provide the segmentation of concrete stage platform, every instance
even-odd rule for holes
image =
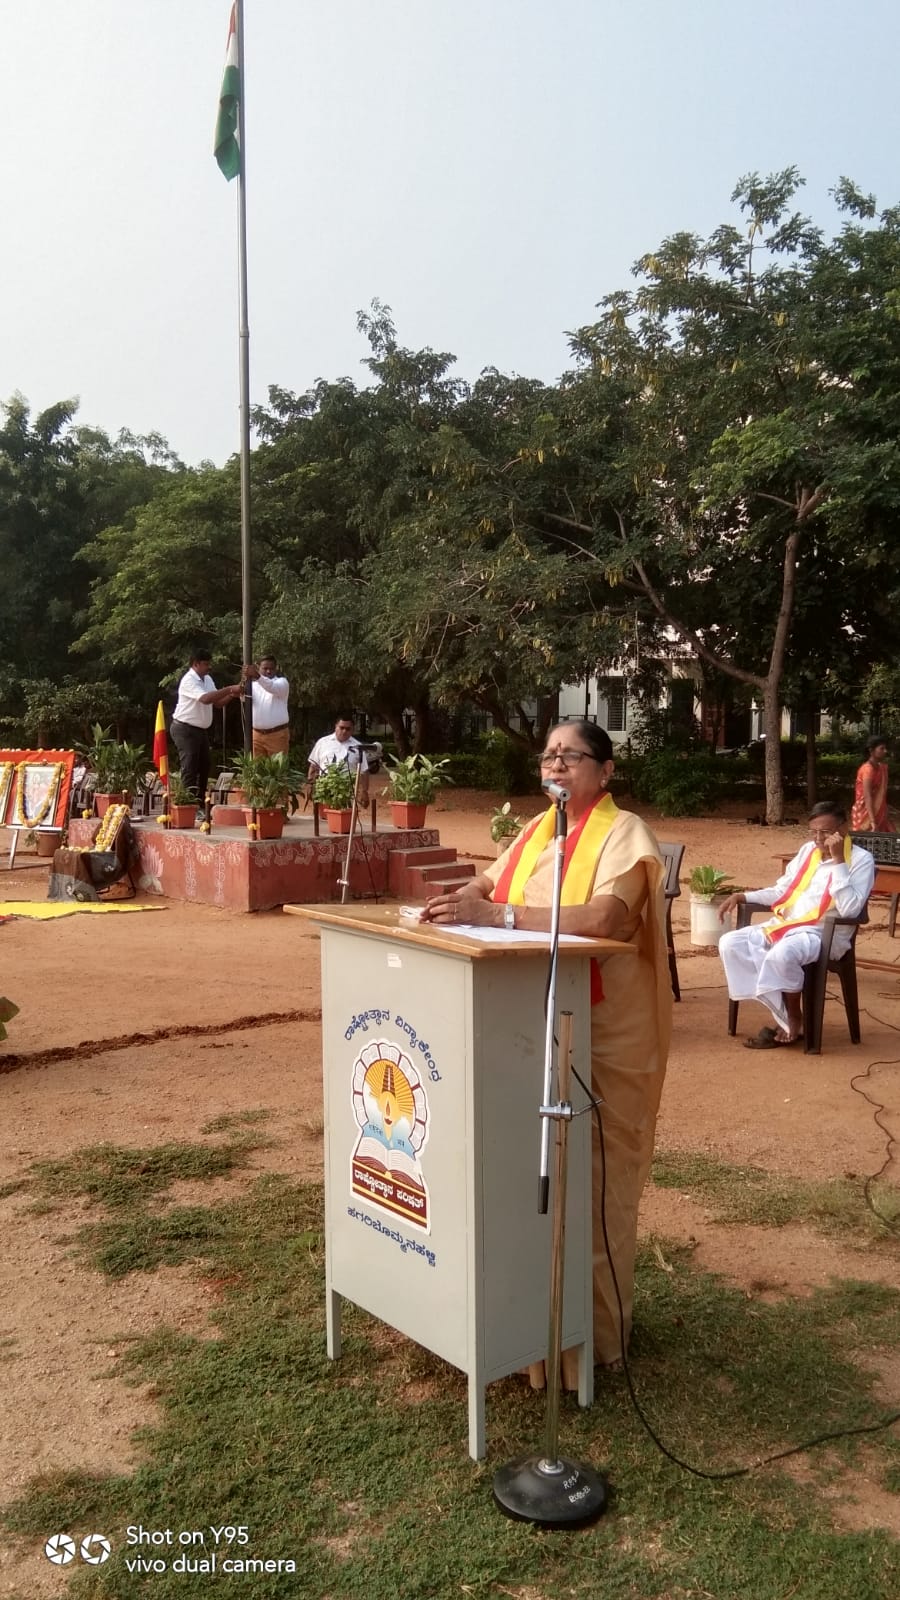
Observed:
[[[209,835],[193,830],[167,830],[150,820],[132,823],[141,859],[134,873],[140,890],[169,898],[243,911],[271,910],[284,904],[340,901],[347,837],[322,833],[315,838],[311,814],[290,819],[280,840],[253,841],[244,827],[215,827]],[[385,822],[373,833],[367,827],[353,839],[350,867],[350,898],[370,897],[374,894],[420,899],[447,882],[454,887],[475,871],[471,864],[457,862],[455,849],[441,847],[437,829],[397,830]],[[89,847],[100,825],[97,819],[73,819],[69,826],[69,844]]]

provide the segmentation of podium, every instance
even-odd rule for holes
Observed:
[[[490,930],[491,943],[435,925],[405,924],[394,907],[284,906],[285,913],[306,916],[318,925],[321,937],[324,1106],[327,1352],[334,1359],[341,1354],[341,1302],[346,1298],[467,1374],[469,1455],[478,1460],[485,1456],[485,1385],[547,1356],[551,1218],[538,1213],[538,1164],[545,1033],[544,1009],[549,937]],[[579,1403],[586,1407],[593,1398],[591,1192],[591,1117],[577,1116],[570,1128],[562,1349],[578,1347]],[[632,949],[613,940],[560,941],[558,1007],[573,1012],[573,1062],[584,1081],[590,1083],[589,959]]]

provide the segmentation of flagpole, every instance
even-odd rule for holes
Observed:
[[[237,38],[240,84],[238,107],[238,132],[240,163],[237,177],[239,226],[239,356],[240,378],[240,490],[241,536],[242,635],[242,662],[247,665],[252,659],[251,568],[250,415],[249,323],[247,265],[245,104],[246,94],[246,67],[244,47],[244,0],[237,0]],[[244,681],[242,711],[244,753],[249,755],[252,750],[252,685],[249,679]]]

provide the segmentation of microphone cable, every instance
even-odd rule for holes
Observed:
[[[637,1396],[627,1357],[624,1332],[624,1309],[607,1228],[606,1209],[606,1154],[600,1103],[586,1084],[573,1064],[572,1071],[594,1113],[598,1132],[602,1167],[601,1179],[600,1210],[604,1249],[615,1293],[619,1326],[620,1357],[633,1409],[645,1430],[663,1455],[681,1469],[696,1477],[711,1481],[724,1481],[749,1475],[760,1468],[809,1450],[818,1445],[839,1439],[879,1432],[900,1421],[900,1409],[873,1423],[827,1431],[798,1444],[763,1457],[747,1465],[718,1471],[708,1470],[689,1463],[669,1449],[654,1429]]]

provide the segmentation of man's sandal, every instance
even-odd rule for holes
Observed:
[[[744,1048],[760,1050],[767,1049],[787,1048],[803,1043],[803,1037],[802,1032],[793,1038],[779,1037],[777,1029],[768,1026],[761,1028],[756,1036],[744,1040]]]

